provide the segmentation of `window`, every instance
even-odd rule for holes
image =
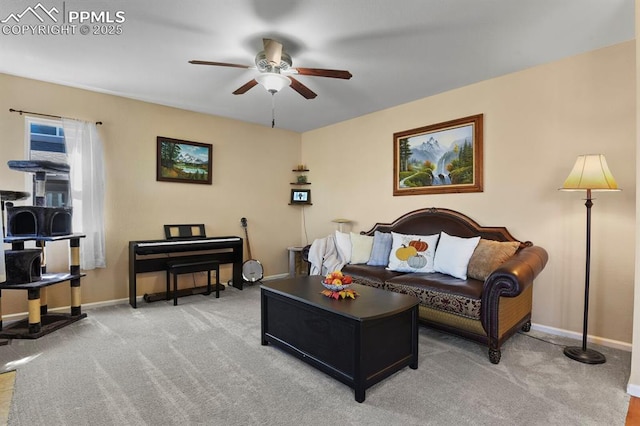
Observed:
[[[25,159],[37,161],[49,161],[67,164],[74,175],[71,180],[68,173],[51,172],[47,174],[44,187],[44,204],[48,207],[70,207],[73,203],[72,228],[74,233],[83,233],[85,237],[81,239],[80,262],[81,269],[86,270],[106,267],[104,220],[104,184],[105,180],[102,142],[95,123],[65,118],[54,120],[25,116]],[[27,184],[34,188],[35,179]],[[90,195],[83,198],[83,194]],[[41,184],[40,194],[43,189]]]
[[[43,160],[61,163],[68,164],[68,160],[66,152],[64,136],[64,130],[61,121],[27,117],[26,122],[26,129],[28,153],[28,158],[31,160],[43,161]],[[52,207],[61,207],[70,205],[70,191],[69,178],[68,174],[47,173],[45,187],[45,205]],[[33,175],[33,194],[35,194],[35,175]]]

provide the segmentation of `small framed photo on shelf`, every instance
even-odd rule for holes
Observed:
[[[291,195],[290,204],[311,204],[311,190],[307,189],[291,189]]]

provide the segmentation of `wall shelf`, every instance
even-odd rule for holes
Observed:
[[[300,175],[301,172],[302,173],[306,173],[310,171],[310,169],[306,168],[300,168],[292,169],[292,172],[297,173],[299,174],[296,179],[296,182],[290,182],[290,185],[295,186],[302,186],[311,185],[311,182],[306,181],[307,177],[308,176]],[[299,181],[300,177],[304,179],[304,181]],[[298,204],[305,204],[303,203],[295,203]],[[309,206],[312,203],[308,203]]]

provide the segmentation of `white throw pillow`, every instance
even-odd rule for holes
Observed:
[[[480,240],[480,236],[469,238],[463,238],[449,235],[441,231],[439,242],[435,253],[434,266],[435,271],[450,275],[454,277],[467,280],[467,267],[470,259],[474,251]]]
[[[438,234],[432,235],[411,235],[392,232],[392,246],[389,258],[389,263],[387,269],[399,272],[434,272],[434,258],[435,250],[439,236]]]
[[[351,232],[350,234],[351,246],[351,257],[350,264],[362,264],[367,263],[370,257],[373,245],[374,236],[362,235]]]
[[[350,236],[348,233],[341,232],[337,230],[335,232],[335,239],[337,251],[340,258],[345,264],[350,263],[351,259],[351,255],[352,247]]]

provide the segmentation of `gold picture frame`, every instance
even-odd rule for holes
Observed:
[[[483,192],[483,114],[479,114],[395,133],[393,137],[394,156],[393,177],[393,196],[411,195]]]

